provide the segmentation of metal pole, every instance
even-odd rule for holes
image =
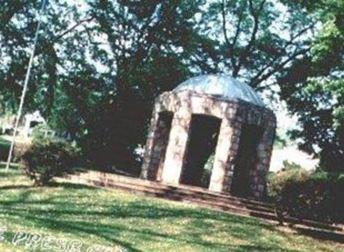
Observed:
[[[9,168],[12,157],[15,141],[17,130],[22,112],[22,110],[24,102],[30,76],[32,66],[35,53],[36,45],[38,40],[38,36],[41,24],[41,17],[43,14],[45,9],[46,1],[47,0],[43,0],[42,3],[39,16],[40,16],[38,22],[34,39],[33,47],[31,53],[24,83],[21,96],[19,107],[17,113],[14,130],[13,134],[10,148],[6,165],[6,170],[10,169]]]

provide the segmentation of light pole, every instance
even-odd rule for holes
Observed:
[[[38,21],[38,22],[35,34],[33,46],[30,57],[28,66],[24,83],[20,100],[19,108],[18,109],[16,118],[15,123],[13,135],[7,161],[6,166],[6,170],[10,169],[9,168],[12,157],[15,141],[16,136],[19,123],[22,113],[23,106],[30,76],[31,71],[35,54],[36,45],[38,40],[38,36],[42,20],[41,17],[44,13],[45,10],[46,0],[42,0],[42,3],[39,15],[40,17]]]

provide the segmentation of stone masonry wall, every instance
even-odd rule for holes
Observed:
[[[256,199],[260,199],[264,197],[266,175],[268,171],[276,124],[276,120],[273,111],[241,101],[229,101],[203,95],[195,94],[191,92],[167,92],[159,96],[156,103],[152,118],[150,132],[147,139],[146,150],[142,170],[141,177],[145,179],[156,180],[161,178],[162,182],[169,184],[178,185],[180,178],[185,156],[188,139],[191,118],[192,114],[203,114],[217,117],[222,120],[219,135],[218,142],[215,153],[214,164],[210,181],[209,189],[213,191],[222,192],[230,192],[232,176],[233,176],[234,162],[239,147],[242,123],[252,124],[264,129],[264,134],[258,146],[258,161],[256,166],[250,172],[250,187],[253,195]],[[164,111],[168,111],[174,114],[168,143],[164,146],[155,144],[162,142],[161,137],[164,134],[158,122],[159,114]],[[161,159],[160,154],[164,152],[164,148],[166,148],[165,162],[160,166],[156,165]]]

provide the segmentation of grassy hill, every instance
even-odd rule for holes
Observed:
[[[113,191],[66,183],[55,183],[50,187],[35,188],[18,170],[12,169],[7,174],[1,166],[0,171],[0,226],[6,231],[2,242],[0,230],[0,251],[68,251],[73,246],[84,251],[91,248],[95,249],[90,251],[339,251],[344,249],[339,243],[318,240],[289,232],[281,231],[277,227],[254,218],[242,217],[204,209],[180,203],[145,197],[141,197],[118,191]],[[49,249],[41,249],[48,245],[53,246]]]

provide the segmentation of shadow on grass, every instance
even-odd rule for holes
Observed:
[[[0,186],[0,190],[22,189],[27,189],[34,188],[38,189],[49,188],[55,188],[60,187],[66,189],[76,189],[74,190],[82,189],[93,190],[97,190],[99,189],[91,186],[89,186],[80,184],[68,183],[60,182],[62,183],[52,182],[48,185],[44,187],[43,186],[25,185],[20,184],[16,185],[12,185]]]
[[[0,190],[5,190],[20,189],[25,189],[32,188],[32,186],[28,185],[8,185],[6,186],[0,186]]]
[[[36,193],[35,188],[22,192],[14,199],[0,201],[1,206],[0,213],[15,219],[19,217],[24,224],[50,230],[89,237],[91,235],[96,236],[114,244],[122,246],[131,251],[140,251],[137,247],[137,243],[167,242],[177,244],[187,244],[209,250],[240,251],[254,250],[259,251],[269,251],[284,250],[280,243],[272,243],[268,244],[262,240],[262,229],[274,230],[273,226],[258,221],[254,219],[219,213],[207,210],[176,207],[165,205],[165,203],[159,204],[155,200],[144,199],[129,201],[124,204],[116,200],[108,199],[100,202],[82,201],[94,192],[94,188],[90,189],[86,186],[67,183],[59,184],[55,183],[54,185],[66,189],[62,195],[51,196],[46,199],[38,200],[30,194]],[[162,229],[145,226],[144,222],[166,222],[166,227],[186,218],[189,222],[177,233],[170,233]],[[210,233],[224,233],[236,239],[251,241],[249,245],[232,245],[223,241],[208,241],[205,237]],[[128,224],[116,220],[128,220]],[[129,224],[135,219],[139,223]],[[81,195],[79,190],[84,190]]]
[[[295,228],[299,234],[300,234],[312,237],[316,239],[332,241],[342,243],[344,244],[344,235],[342,234],[341,234],[330,232],[312,229],[308,229],[302,228],[296,227],[298,228]]]
[[[24,214],[19,212],[11,214],[16,215],[21,215],[21,217],[35,225],[57,231],[66,233],[79,235],[83,233],[87,235],[94,235],[102,238],[110,242],[124,247],[132,251],[141,251],[134,247],[129,238],[125,240],[115,238],[124,233],[136,239],[140,239],[146,242],[153,242],[159,240],[172,240],[177,244],[186,244],[184,243],[205,247],[209,249],[222,249],[226,248],[230,250],[235,249],[240,251],[246,251],[246,249],[235,246],[230,246],[229,244],[217,242],[208,242],[202,238],[209,226],[205,224],[197,226],[198,232],[195,232],[192,227],[186,232],[179,234],[170,234],[162,232],[161,231],[138,226],[134,227],[129,227],[122,224],[101,224],[84,221],[75,221],[65,220],[48,217],[43,217],[42,212],[32,212],[34,213]],[[243,238],[247,236],[251,239],[258,238],[259,233],[255,226],[253,231],[246,230],[246,233],[231,231],[231,235]],[[173,215],[169,214],[169,217],[177,218],[184,218],[185,214],[191,214],[183,211],[181,213],[177,210]],[[270,250],[268,246],[257,245],[256,248],[261,247],[261,251],[265,251]],[[134,215],[131,214],[127,215],[123,214],[122,217],[129,218]],[[281,249],[277,246],[272,246],[271,250]],[[98,213],[93,218],[99,218]],[[72,214],[68,211],[63,213],[66,214]],[[132,208],[133,212],[139,209]],[[198,230],[201,226],[203,230]],[[147,215],[142,217],[147,218]],[[87,214],[91,214],[88,211]]]
[[[81,184],[74,183],[62,182],[55,182],[53,181],[49,183],[48,187],[63,187],[65,189],[82,189],[95,190],[99,190],[99,188],[92,186]]]
[[[178,247],[178,245],[191,245],[201,250],[222,251],[285,251],[286,247],[279,239],[274,240],[264,236],[264,230],[272,231],[281,237],[289,236],[273,226],[255,219],[216,212],[200,208],[194,209],[167,203],[150,198],[141,198],[122,193],[126,198],[122,200],[121,196],[115,197],[115,191],[106,195],[104,190],[82,184],[50,182],[49,187],[33,187],[20,184],[0,187],[0,194],[5,196],[0,198],[0,216],[6,216],[10,222],[17,222],[23,226],[32,226],[60,233],[72,234],[81,237],[90,237],[95,236],[113,244],[119,245],[126,248],[130,251],[139,251],[139,245],[159,242],[163,244],[168,243]],[[234,241],[238,240],[243,242],[236,244],[224,239],[207,239],[220,234],[224,237],[231,237]],[[11,193],[6,197],[6,191],[10,189],[17,189],[16,194]],[[17,170],[7,174],[14,177],[19,174]],[[169,231],[169,227],[178,226],[178,231]]]

